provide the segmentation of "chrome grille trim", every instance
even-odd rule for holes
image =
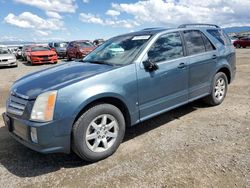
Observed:
[[[27,104],[28,100],[18,97],[14,96],[15,95],[10,95],[7,105],[7,112],[8,112],[12,114],[19,115],[19,116],[23,115],[23,113]]]

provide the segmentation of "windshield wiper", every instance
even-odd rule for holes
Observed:
[[[84,62],[96,64],[103,64],[107,65],[114,66],[114,64],[108,62],[95,60],[81,60],[81,62]]]

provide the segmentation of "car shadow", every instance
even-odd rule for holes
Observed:
[[[17,68],[19,66],[1,66],[0,69],[4,69]]]
[[[33,64],[26,62],[22,62],[23,65],[28,66],[34,66],[32,67],[36,66],[49,65],[57,65],[54,63],[47,63],[37,64]]]
[[[82,160],[74,153],[68,155],[66,154],[41,154],[37,152],[31,150],[15,141],[14,139],[10,137],[6,128],[1,126],[0,131],[0,164],[6,168],[9,172],[17,176],[22,177],[34,177],[45,174],[57,171],[63,168],[68,168],[81,167],[86,166],[92,164]],[[180,118],[194,111],[198,108],[200,108],[196,101],[195,103],[188,104],[153,118],[144,122],[131,127],[127,128],[123,144],[126,144],[127,141],[132,139],[147,132],[157,128],[166,124],[172,121]]]

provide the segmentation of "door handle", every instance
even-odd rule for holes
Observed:
[[[212,59],[216,59],[217,57],[218,56],[214,54],[212,57]]]
[[[180,63],[178,66],[179,69],[184,69],[186,66],[186,64],[184,63]]]

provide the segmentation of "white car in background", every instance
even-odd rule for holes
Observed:
[[[15,55],[10,52],[10,50],[7,50],[9,49],[3,46],[0,46],[0,67],[17,67],[17,61]]]

